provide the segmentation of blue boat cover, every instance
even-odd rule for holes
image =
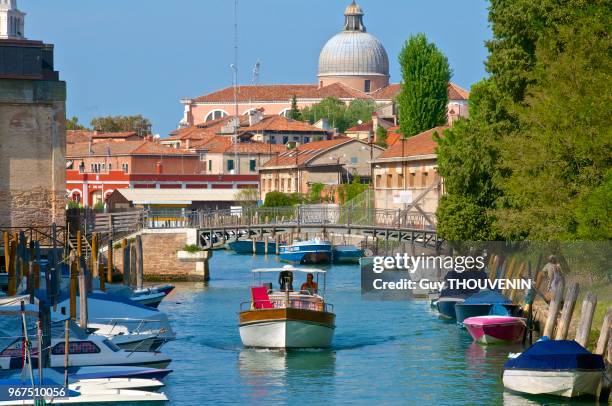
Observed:
[[[516,358],[508,360],[504,366],[507,369],[548,370],[604,370],[603,356],[591,353],[575,341],[571,340],[547,340],[537,342]]]
[[[466,304],[509,304],[513,302],[504,296],[500,293],[496,291],[492,290],[484,290],[473,294],[466,299],[463,303]]]

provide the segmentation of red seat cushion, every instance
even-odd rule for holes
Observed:
[[[266,287],[262,286],[263,287],[252,287],[251,289],[252,297],[255,309],[266,309],[273,308],[273,304],[270,301]]]

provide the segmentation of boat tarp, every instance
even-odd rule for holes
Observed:
[[[496,291],[492,290],[484,290],[473,294],[466,299],[463,303],[466,304],[508,304],[513,302],[504,296],[500,293]]]
[[[604,370],[603,356],[591,353],[575,341],[571,340],[547,340],[537,342],[516,358],[508,360],[504,366],[507,369],[546,370]]]

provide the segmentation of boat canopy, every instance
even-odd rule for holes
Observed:
[[[593,354],[576,342],[572,340],[545,340],[536,342],[536,343],[517,357],[509,360],[505,363],[504,368],[509,369],[544,370],[604,370],[603,356],[599,355]]]
[[[484,290],[473,294],[464,300],[463,305],[471,304],[475,305],[478,304],[509,304],[513,302],[500,293],[496,291],[492,290]]]
[[[292,272],[315,273],[326,273],[325,270],[310,268],[297,268],[291,265],[287,265],[277,268],[261,268],[252,270],[253,273],[262,273],[277,272],[288,271]]]

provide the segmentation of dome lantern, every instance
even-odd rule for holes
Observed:
[[[345,17],[345,22],[344,31],[358,31],[365,32],[366,28],[363,22],[363,16],[364,14],[360,6],[353,0],[351,4],[346,8],[344,13]]]

